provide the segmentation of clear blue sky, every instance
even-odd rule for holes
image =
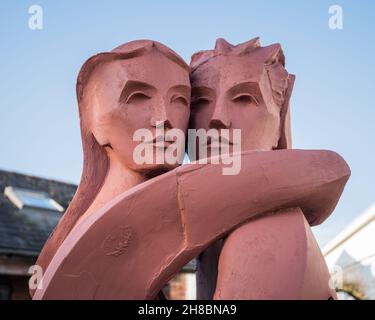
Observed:
[[[188,61],[194,51],[212,48],[217,37],[223,37],[235,44],[259,35],[263,45],[280,42],[286,55],[288,71],[297,75],[292,102],[292,122],[294,147],[305,149],[331,149],[341,154],[351,166],[352,176],[337,208],[329,220],[316,230],[319,243],[324,244],[375,200],[375,152],[374,148],[375,100],[374,76],[375,72],[374,45],[375,23],[375,1],[324,1],[216,1],[72,1],[21,1],[10,0],[0,2],[0,168],[78,183],[82,165],[82,155],[75,90],[76,77],[80,67],[86,59],[97,52],[109,50],[122,43],[143,38],[158,40],[172,48]],[[28,29],[28,7],[33,4],[40,4],[44,10],[44,30],[33,30]],[[344,11],[344,30],[331,30],[328,26],[328,8],[335,3],[341,5]]]

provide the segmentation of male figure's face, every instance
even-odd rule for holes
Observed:
[[[158,52],[154,51],[142,56],[124,60],[117,60],[105,63],[97,68],[87,91],[90,96],[86,100],[90,102],[91,116],[91,129],[99,144],[109,146],[119,161],[127,167],[137,171],[145,171],[159,169],[171,169],[179,164],[177,163],[171,165],[167,163],[137,164],[134,160],[134,149],[141,143],[134,140],[133,134],[139,129],[149,130],[152,134],[148,142],[153,148],[153,159],[156,160],[156,153],[165,152],[167,148],[172,142],[156,143],[158,138],[164,138],[158,136],[157,124],[163,127],[165,136],[172,129],[178,129],[186,133],[190,112],[190,84],[188,71]],[[181,144],[181,154],[177,156],[183,159],[184,141],[176,141]]]
[[[242,56],[218,56],[201,65],[191,75],[192,92],[191,115],[191,128],[196,129],[227,129],[231,132],[235,129],[241,129],[241,150],[271,150],[276,147],[279,139],[280,115],[280,107],[275,104],[272,98],[272,92],[267,72],[262,60],[244,55]],[[234,148],[235,141],[230,133],[229,148],[230,153]],[[226,143],[224,138],[220,143]],[[208,148],[208,157],[210,154],[210,148]]]

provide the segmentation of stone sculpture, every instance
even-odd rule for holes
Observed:
[[[235,46],[222,39],[218,39],[214,50],[200,51],[193,55],[191,63],[192,73],[192,94],[191,123],[194,128],[213,129],[242,129],[241,150],[270,150],[291,149],[291,143],[289,103],[295,77],[285,70],[285,58],[280,45],[276,44],[265,47],[260,46],[259,37],[243,43]],[[200,257],[198,271],[198,298],[205,299],[221,299],[240,298],[244,299],[277,298],[322,298],[336,297],[335,292],[329,286],[329,274],[322,255],[300,208],[290,208],[274,215],[248,223],[234,232],[226,239],[224,249],[220,258],[222,242],[217,242]],[[323,217],[310,218],[309,223],[315,226],[323,221]],[[302,278],[314,277],[314,284]],[[298,252],[298,260],[294,259],[292,251]],[[217,271],[218,262],[220,267],[219,275]]]
[[[193,57],[190,92],[189,67],[176,53],[158,42],[145,40],[135,41],[90,58],[81,69],[77,83],[77,95],[80,113],[84,158],[82,179],[74,199],[45,246],[37,262],[44,269],[43,286],[32,292],[34,299],[155,299],[165,284],[190,260],[200,255],[198,296],[205,299],[268,298],[316,298],[327,299],[335,296],[328,288],[328,272],[309,227],[321,223],[334,209],[350,174],[349,167],[339,155],[330,151],[290,150],[289,102],[294,78],[284,69],[284,57],[279,45],[261,48],[258,39],[237,46],[233,46],[223,40],[218,40],[215,50],[198,53]],[[152,140],[142,142],[153,146],[153,152],[163,155],[172,144],[185,144],[179,139],[160,142],[157,129],[162,126],[166,135],[174,129],[187,132],[192,98],[191,127],[196,129],[221,128],[239,128],[242,133],[241,152],[221,155],[222,161],[231,156],[241,161],[241,171],[235,175],[223,175],[223,163],[203,163],[199,159],[187,165],[164,163],[138,164],[134,159],[134,151],[139,143],[134,141],[134,131],[145,128],[153,133]],[[285,288],[285,282],[289,272],[294,277]],[[182,148],[177,148],[177,158],[183,158]],[[229,275],[233,270],[239,273],[238,280]],[[213,278],[206,275],[211,267]],[[251,286],[259,291],[253,295]]]

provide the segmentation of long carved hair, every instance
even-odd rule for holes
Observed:
[[[169,59],[176,63],[189,72],[190,68],[181,57],[167,47],[155,41],[147,40],[137,40],[122,45],[109,52],[100,53],[88,59],[82,67],[79,73],[76,86],[76,90],[79,109],[80,122],[83,152],[83,170],[80,183],[76,192],[70,204],[62,218],[47,241],[38,259],[37,264],[45,271],[57,250],[79,219],[91,205],[102,187],[109,169],[109,160],[106,152],[103,146],[98,143],[90,129],[88,120],[89,114],[90,102],[85,96],[85,89],[92,74],[94,69],[100,64],[119,59],[129,59],[141,56],[146,54],[152,50],[157,50]],[[32,296],[35,292],[31,291]]]
[[[246,42],[237,45],[233,45],[221,38],[217,39],[214,50],[204,50],[193,54],[190,65],[192,70],[192,75],[197,68],[213,59],[217,56],[249,56],[250,59],[254,53],[258,57],[262,57],[263,63],[268,75],[274,101],[280,108],[280,134],[277,149],[284,149],[291,148],[291,136],[289,103],[295,79],[294,75],[288,73],[285,67],[285,58],[280,44],[274,44],[264,47],[260,46],[259,36]]]

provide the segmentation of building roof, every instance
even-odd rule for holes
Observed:
[[[63,213],[58,210],[48,210],[36,207],[25,206],[21,206],[17,203],[12,202],[10,198],[4,194],[5,190],[10,187],[17,191],[22,190],[26,190],[45,193],[62,207],[66,209],[74,195],[77,187],[76,185],[28,175],[0,170],[0,255],[8,255],[36,258]],[[195,272],[197,267],[195,259],[187,264],[182,270],[184,272]]]
[[[372,221],[375,220],[375,203],[362,214],[350,224],[323,248],[323,253],[325,256],[341,245],[362,229]]]
[[[37,257],[45,242],[54,228],[62,213],[57,210],[48,210],[36,207],[28,206],[20,208],[7,197],[4,193],[6,187],[19,188],[25,190],[41,192],[46,194],[64,208],[68,207],[70,201],[73,197],[77,187],[76,185],[38,177],[0,170],[0,254],[5,255],[15,255]]]

